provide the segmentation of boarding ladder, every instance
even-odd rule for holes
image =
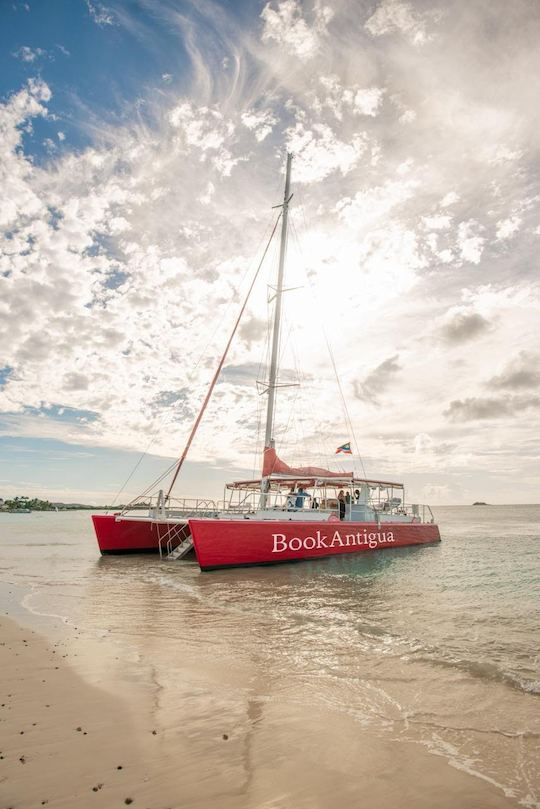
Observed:
[[[178,560],[186,556],[193,547],[193,541],[190,532],[189,524],[187,523],[175,523],[167,527],[162,535],[159,523],[157,524],[159,547],[161,557],[170,560]]]

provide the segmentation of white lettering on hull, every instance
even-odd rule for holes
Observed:
[[[393,531],[382,531],[372,532],[360,531],[355,533],[342,535],[337,529],[330,539],[317,530],[313,536],[300,537],[296,536],[288,538],[285,534],[279,533],[273,534],[273,546],[272,553],[281,553],[288,550],[296,552],[302,550],[309,550],[325,548],[330,549],[336,547],[364,546],[373,549],[395,541]]]

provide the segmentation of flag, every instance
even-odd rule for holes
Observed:
[[[347,442],[337,448],[335,454],[343,453],[346,454],[352,454],[352,452],[350,442]]]

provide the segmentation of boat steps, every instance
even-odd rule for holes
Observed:
[[[166,524],[156,523],[158,539],[158,547],[161,559],[172,560],[182,559],[193,547],[193,542],[188,522]]]
[[[177,560],[181,559],[186,556],[193,547],[193,538],[189,534],[180,544],[169,552],[166,557],[167,560]]]

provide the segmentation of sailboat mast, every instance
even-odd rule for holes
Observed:
[[[279,355],[280,330],[282,302],[284,269],[287,243],[288,209],[290,198],[290,185],[292,154],[288,152],[287,156],[284,198],[282,206],[282,224],[278,274],[276,290],[276,298],[273,329],[272,349],[269,376],[265,439],[265,448],[274,447],[273,426]]]

